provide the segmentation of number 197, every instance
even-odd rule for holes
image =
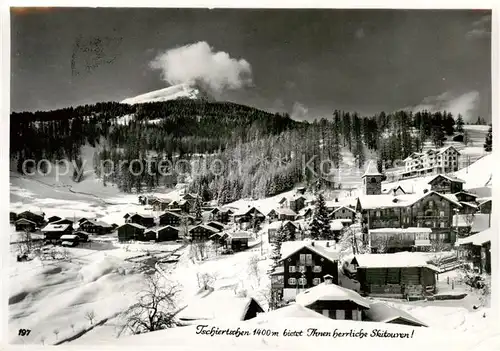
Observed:
[[[19,329],[18,335],[22,336],[26,336],[29,335],[31,330],[29,329]]]

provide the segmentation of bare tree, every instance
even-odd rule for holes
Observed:
[[[58,339],[59,329],[54,329],[53,332],[56,338],[56,341]]]
[[[214,287],[214,285],[217,279],[217,274],[215,273],[211,274],[204,272],[206,273],[197,273],[198,286],[201,290],[202,287],[205,290],[207,290]]]
[[[129,329],[133,334],[139,334],[169,328],[176,326],[175,318],[176,308],[175,298],[179,291],[178,284],[168,281],[163,283],[160,274],[152,274],[150,275],[145,275],[145,287],[138,295],[137,302],[128,309],[125,313],[126,322],[125,327]]]
[[[255,279],[258,287],[260,284],[260,273],[258,263],[259,265],[259,257],[256,255],[254,255],[250,257],[248,264],[248,272],[250,277]]]
[[[94,325],[93,324],[95,317],[95,313],[92,309],[91,311],[86,312],[85,317],[88,321],[89,319],[90,325]]]

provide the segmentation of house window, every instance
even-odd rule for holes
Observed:
[[[306,265],[312,265],[312,254],[306,254]]]
[[[289,278],[288,281],[289,285],[296,285],[297,281],[296,282],[296,278]]]
[[[336,319],[343,320],[345,320],[345,311],[343,310],[336,310]]]
[[[313,285],[317,285],[321,283],[321,279],[319,278],[313,278]]]
[[[445,228],[445,222],[441,222],[440,225],[441,228]]]
[[[306,267],[301,265],[300,267],[299,265],[299,273],[305,273],[306,271]]]
[[[433,200],[430,200],[429,203],[429,207],[431,207],[431,209],[434,205],[434,204]]]
[[[298,281],[299,286],[305,286],[307,285],[307,281],[306,278],[299,278]]]
[[[380,211],[376,211],[376,217],[380,217],[381,216],[381,212]]]
[[[313,271],[315,273],[320,273],[322,268],[321,266],[314,266]]]
[[[295,273],[296,271],[296,267],[294,266],[289,266],[289,273]]]
[[[306,255],[304,254],[300,254],[300,264],[304,264],[305,263],[305,259]]]
[[[324,310],[323,308],[322,313],[325,317],[329,317],[329,310],[325,309]]]
[[[444,217],[444,211],[440,211],[440,217]]]

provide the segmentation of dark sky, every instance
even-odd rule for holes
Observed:
[[[23,10],[12,10],[12,50],[11,111],[44,110],[100,101],[116,101],[167,86],[159,72],[150,68],[149,63],[160,53],[173,48],[202,41],[207,42],[216,52],[223,51],[233,58],[246,60],[251,66],[253,85],[242,89],[222,92],[217,98],[246,104],[273,111],[286,111],[298,118],[310,119],[330,115],[333,109],[355,110],[363,114],[368,114],[419,105],[443,106],[466,115],[491,117],[491,16],[489,11],[437,10],[284,10],[124,9],[57,9]]]

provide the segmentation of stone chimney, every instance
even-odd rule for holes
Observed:
[[[324,283],[328,285],[331,284],[333,284],[333,276],[328,274],[323,277],[324,279]]]

